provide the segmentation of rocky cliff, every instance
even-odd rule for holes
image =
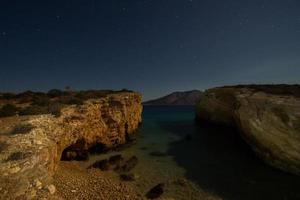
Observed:
[[[294,173],[300,175],[300,169],[300,86],[278,86],[244,86],[216,88],[206,91],[197,106],[197,112],[196,116],[199,122],[207,122],[229,126],[234,126],[238,128],[241,135],[244,139],[261,158],[267,163],[282,170]]]
[[[57,167],[58,162],[62,159],[86,159],[86,154],[90,151],[100,151],[125,143],[141,121],[141,116],[142,108],[140,95],[132,92],[123,92],[115,94],[108,94],[101,98],[86,100],[83,105],[71,105],[63,108],[59,117],[51,115],[18,116],[3,118],[0,119],[1,132],[0,139],[0,199],[29,199],[44,196],[48,199],[47,195],[55,192],[55,188],[52,184],[51,178]]]

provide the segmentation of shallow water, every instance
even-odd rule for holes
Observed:
[[[194,107],[190,106],[145,106],[143,113],[143,122],[136,134],[138,141],[136,144],[119,152],[112,152],[105,154],[94,156],[87,162],[82,163],[86,167],[96,160],[103,159],[116,154],[122,154],[126,159],[134,155],[138,157],[140,163],[131,171],[138,176],[137,180],[129,183],[138,190],[141,194],[145,194],[149,189],[159,183],[166,183],[164,197],[172,197],[175,199],[226,199],[239,200],[272,199],[279,200],[300,199],[300,178],[265,165],[262,161],[258,159],[250,149],[240,138],[234,130],[216,127],[211,127],[196,125],[194,121]],[[167,156],[151,156],[150,153],[155,151],[166,152]]]

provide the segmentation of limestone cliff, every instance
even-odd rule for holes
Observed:
[[[138,126],[141,121],[141,116],[142,108],[140,95],[132,92],[123,92],[115,94],[109,94],[101,98],[86,100],[83,105],[73,105],[62,108],[60,117],[55,117],[52,115],[41,115],[4,118],[0,118],[0,124],[6,132],[1,133],[0,138],[0,199],[29,199],[34,198],[42,192],[53,193],[53,188],[51,184],[51,177],[55,171],[62,154],[69,154],[68,158],[72,157],[76,158],[86,151],[94,148],[109,149],[126,142],[126,140],[134,131]],[[8,124],[7,121],[13,121]]]
[[[240,133],[243,138],[262,159],[267,163],[282,170],[298,174],[300,174],[300,99],[296,92],[295,95],[293,92],[299,91],[299,87],[293,86],[284,89],[285,92],[273,92],[272,87],[276,90],[279,86],[265,86],[269,90],[261,89],[261,87],[232,87],[216,88],[206,91],[197,106],[197,112],[196,116],[199,121],[204,121],[224,125],[238,127]]]

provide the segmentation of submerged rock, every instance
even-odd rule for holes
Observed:
[[[251,86],[243,86],[216,88],[206,91],[197,106],[196,118],[201,123],[206,122],[236,127],[238,128],[242,137],[252,148],[256,154],[267,163],[282,170],[298,174],[300,174],[300,86],[276,85],[253,85]]]
[[[126,181],[135,181],[137,179],[137,175],[133,173],[123,173],[125,174],[120,174],[120,176],[121,180]]]
[[[124,164],[119,167],[116,168],[116,171],[118,171],[122,173],[128,172],[132,170],[138,163],[138,158],[136,156],[132,156],[131,158],[127,160]]]
[[[120,164],[123,160],[124,159],[121,154],[119,154],[117,155],[111,156],[109,159],[109,163],[112,165]]]
[[[106,171],[109,170],[110,167],[108,159],[104,159],[104,160],[97,161],[94,163],[89,167],[87,168],[98,168],[102,170],[102,171]]]
[[[161,183],[157,185],[150,190],[149,190],[145,196],[149,199],[155,199],[159,197],[163,194],[164,190],[164,185],[165,184]]]

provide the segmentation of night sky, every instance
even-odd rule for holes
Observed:
[[[77,90],[86,89],[119,89],[126,88],[142,92],[145,99],[157,97],[175,90],[205,89],[211,87],[231,84],[248,83],[300,83],[300,0],[105,0],[25,0],[0,0],[0,90],[17,92],[27,90],[46,91],[52,88],[62,89],[68,85]]]

